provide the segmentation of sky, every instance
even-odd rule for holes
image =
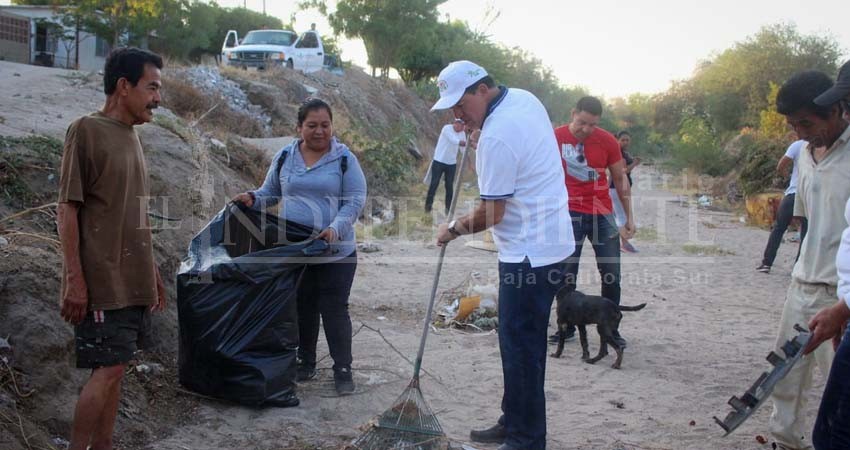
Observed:
[[[667,0],[449,0],[440,7],[441,16],[467,21],[473,29],[486,31],[493,41],[512,47],[516,46],[530,52],[543,61],[564,85],[587,87],[591,94],[613,97],[637,93],[651,94],[666,90],[672,81],[689,78],[698,63],[752,35],[765,25],[780,23],[795,23],[802,34],[832,35],[840,43],[845,59],[850,57],[850,3],[846,0],[817,0],[810,3],[797,0],[713,0],[709,1]],[[316,12],[297,12],[297,0],[265,0],[267,12],[287,22],[295,12],[297,32],[307,30],[314,21],[324,35],[332,32],[326,21]],[[366,54],[362,42],[342,40],[343,58],[366,67]],[[263,0],[218,0],[219,6],[245,6],[257,11],[263,11]],[[488,9],[501,12],[494,22],[485,23]],[[327,0],[332,9],[336,0]],[[10,0],[0,0],[0,4],[8,4]]]
[[[780,22],[796,24],[801,34],[831,34],[838,41],[846,59],[850,54],[850,3],[846,0],[820,0],[809,3],[796,0],[723,0],[701,1],[675,0],[510,0],[449,0],[439,8],[444,17],[465,20],[475,29],[485,30],[493,40],[511,47],[517,46],[532,53],[543,61],[563,84],[585,86],[592,94],[613,97],[639,92],[649,94],[667,90],[672,80],[687,79],[698,63],[752,35],[763,26]],[[301,32],[315,22],[321,32],[330,33],[328,25],[317,13],[296,12],[296,31]],[[266,0],[267,12],[287,20],[296,9],[296,0]],[[365,50],[360,42],[343,42],[343,58],[365,67]],[[241,6],[244,1],[248,8],[262,11],[263,0],[218,0],[221,6]],[[489,7],[501,13],[488,27],[484,22]]]

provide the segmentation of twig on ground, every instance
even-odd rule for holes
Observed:
[[[30,233],[18,231],[8,231],[1,234],[8,236],[19,236],[32,238],[42,240],[48,242],[57,247],[61,248],[61,243],[59,240],[40,234],[34,233]]]
[[[410,364],[414,366],[414,362],[412,361],[400,351],[383,335],[381,331],[365,324],[366,323],[361,323],[360,327],[352,334],[352,339],[364,329],[364,328],[378,334],[387,345],[397,354]],[[434,379],[440,385],[445,388],[448,388],[441,379],[422,368],[422,372]],[[329,354],[325,354],[315,362],[318,364],[330,356]]]
[[[175,392],[200,398],[208,400],[221,401],[223,400],[221,399],[201,394],[187,390],[177,387],[171,387]]]
[[[30,397],[35,391],[35,388],[26,393],[22,393],[17,383],[14,372],[14,369],[11,367],[9,365],[4,358],[0,358],[0,361],[6,369],[10,375],[13,386],[14,391],[19,397],[24,398]]]
[[[214,105],[197,119],[189,125],[193,128],[195,128],[199,122],[206,118],[207,114],[208,115],[219,106],[220,106],[222,102],[220,101]]]
[[[23,211],[13,214],[4,218],[0,219],[0,222],[3,222],[41,210],[49,208],[57,207],[57,202],[51,203],[32,208],[27,209]]]

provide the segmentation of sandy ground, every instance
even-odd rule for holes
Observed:
[[[741,394],[769,364],[764,359],[773,344],[795,251],[795,244],[783,244],[771,275],[754,272],[767,238],[766,231],[746,227],[737,216],[682,206],[661,179],[644,170],[635,181],[641,239],[634,241],[641,253],[623,257],[623,304],[649,303],[642,312],[626,313],[620,330],[629,341],[622,370],[611,369],[612,355],[594,366],[581,362],[578,342],[567,343],[564,358],[548,360],[546,381],[548,444],[551,449],[766,449],[755,440],[757,435],[767,436],[768,404],[731,436],[726,438],[711,416],[726,417],[728,397]],[[357,436],[360,426],[391,405],[408,383],[413,368],[394,349],[412,360],[416,351],[438,250],[429,241],[397,239],[375,241],[383,251],[361,256],[351,300],[355,331],[363,324],[380,331],[392,347],[376,332],[363,327],[354,338],[356,396],[334,397],[329,357],[320,362],[320,377],[300,387],[301,408],[253,410],[210,402],[203,403],[197,414],[197,423],[151,444],[149,448],[271,448],[284,427],[291,433],[326,436],[328,444]],[[424,359],[423,392],[450,438],[467,442],[470,428],[489,426],[498,417],[502,386],[497,334],[440,329],[431,335]],[[440,288],[451,288],[463,282],[472,270],[494,276],[496,255],[458,245],[450,246]],[[585,252],[582,262],[580,289],[598,293],[593,256]],[[808,415],[813,421],[819,395],[813,393]],[[687,244],[701,246],[695,254],[684,250]],[[591,352],[599,347],[595,336],[591,334]],[[816,375],[817,391],[822,387],[823,377]],[[476,444],[479,449],[496,448]]]

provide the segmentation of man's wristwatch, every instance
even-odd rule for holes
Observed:
[[[448,230],[454,237],[458,237],[462,235],[461,234],[456,228],[457,220],[453,220],[449,223]]]

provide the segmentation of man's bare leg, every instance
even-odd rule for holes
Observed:
[[[71,440],[70,450],[86,450],[91,439],[93,450],[112,449],[112,434],[120,396],[121,383],[126,365],[122,365],[99,368],[93,370],[92,375],[82,390],[75,409]]]

